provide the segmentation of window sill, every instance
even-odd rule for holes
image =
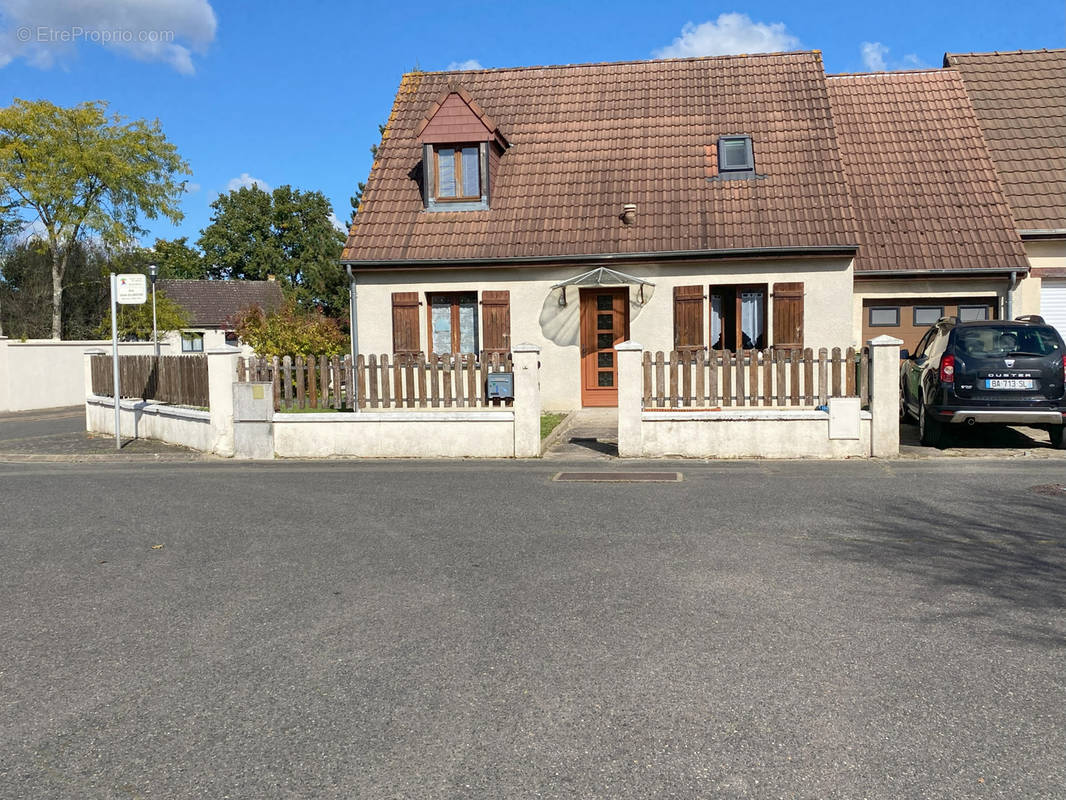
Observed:
[[[483,197],[479,200],[473,201],[439,201],[430,199],[425,209],[428,212],[467,211],[485,210],[489,209],[487,198]]]

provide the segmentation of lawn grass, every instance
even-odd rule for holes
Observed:
[[[541,440],[545,439],[562,421],[566,417],[566,413],[543,413],[540,420],[541,434]]]

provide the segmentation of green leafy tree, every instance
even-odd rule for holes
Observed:
[[[348,341],[335,319],[289,302],[280,310],[266,315],[260,307],[252,307],[240,313],[235,321],[235,330],[241,340],[250,346],[261,356],[302,356],[338,355],[347,351]]]
[[[345,276],[338,263],[345,236],[332,225],[332,206],[320,191],[300,191],[285,184],[268,193],[256,186],[241,188],[220,196],[212,203],[213,213],[211,223],[203,230],[199,244],[204,253],[208,276],[215,278],[264,280],[270,275],[276,276],[287,296],[306,308],[318,308],[330,316],[344,315],[347,305],[347,285]]]
[[[156,239],[151,254],[152,261],[159,267],[159,277],[169,279],[203,279],[207,277],[207,266],[199,250],[188,245],[186,236],[171,240]]]
[[[153,334],[153,318],[151,297],[150,292],[148,301],[141,304],[119,305],[117,317],[118,321],[117,329],[120,339],[127,341],[151,341]],[[180,330],[189,326],[189,314],[184,308],[168,298],[164,291],[156,291],[156,326],[160,339],[168,332]],[[94,332],[98,338],[110,338],[112,334],[110,309],[108,309],[103,320]]]
[[[0,109],[0,205],[26,223],[37,221],[43,229],[51,262],[52,298],[51,336],[58,339],[62,334],[63,297],[67,269],[79,239],[91,233],[108,246],[124,245],[145,232],[138,223],[141,216],[151,219],[164,217],[176,223],[182,219],[179,203],[185,187],[179,176],[192,174],[172,143],[166,140],[158,121],[135,120],[127,123],[120,115],[108,114],[106,102],[87,102],[66,109],[46,101],[15,100],[11,106]]]

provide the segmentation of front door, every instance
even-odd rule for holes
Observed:
[[[628,297],[628,288],[592,288],[580,290],[581,365],[582,379],[582,406],[617,406],[617,360],[614,345],[629,338]]]

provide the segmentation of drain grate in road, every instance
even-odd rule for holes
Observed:
[[[682,473],[676,472],[616,472],[561,472],[556,474],[552,480],[562,482],[682,482]]]
[[[1032,491],[1038,494],[1051,496],[1066,497],[1066,485],[1060,484],[1048,484],[1031,487],[1031,491]]]

